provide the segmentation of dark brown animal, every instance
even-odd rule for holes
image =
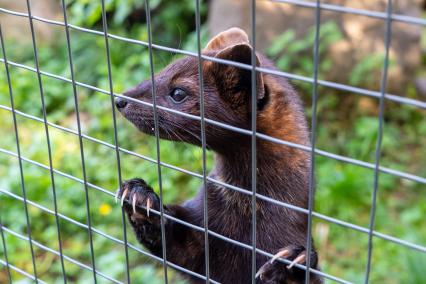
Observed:
[[[213,182],[208,182],[206,188],[201,188],[197,196],[179,205],[164,205],[164,212],[181,220],[203,227],[204,197],[207,193],[209,229],[226,237],[251,245],[252,217],[251,196],[224,187]],[[257,193],[306,209],[308,200],[308,186],[310,163],[309,153],[293,148],[263,140],[257,138]],[[251,129],[251,71],[219,63],[204,60],[202,67],[204,82],[205,117],[217,121],[245,129]],[[309,135],[300,100],[297,94],[285,79],[273,75],[257,73],[257,131],[270,136],[309,146]],[[257,248],[304,265],[306,258],[305,246],[307,242],[307,215],[299,212],[257,199]],[[215,168],[208,174],[211,178],[246,189],[251,190],[251,137],[206,122],[206,146],[215,153]],[[185,57],[171,64],[155,76],[155,92],[157,104],[178,111],[199,116],[200,110],[198,59],[194,57]],[[160,217],[143,209],[138,206],[160,210],[159,198],[142,179],[133,179],[124,183],[118,193],[139,241],[154,254],[161,256],[162,252]],[[251,283],[252,251],[209,235],[210,278],[222,283]],[[165,218],[165,231],[167,260],[201,274],[205,274],[204,233]],[[203,53],[208,56],[250,64],[252,51],[247,35],[241,29],[233,28],[218,35],[209,42]],[[189,143],[201,146],[201,129],[199,121],[158,108],[158,125],[161,138]],[[305,273],[302,269],[277,261],[269,261],[267,257],[257,254],[256,261],[258,272],[257,283],[304,283]],[[143,132],[153,135],[154,125],[153,108],[118,97],[116,104],[121,114]],[[152,104],[152,89],[151,80],[146,80],[123,95]],[[257,54],[257,66],[274,69],[272,65],[262,54]],[[317,268],[317,253],[312,249],[310,266]],[[322,280],[311,273],[311,283],[318,283]],[[199,279],[188,276],[191,283],[204,283]]]

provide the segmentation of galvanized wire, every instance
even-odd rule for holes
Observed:
[[[0,209],[0,236],[2,240],[3,252],[5,260],[5,261],[4,265],[6,266],[7,274],[9,282],[10,283],[12,283],[12,278],[10,270],[11,266],[10,262],[9,261],[6,242],[3,230],[3,226],[1,214],[2,210],[1,206]],[[0,260],[1,262],[1,258]]]
[[[208,233],[218,238],[228,242],[246,249],[251,250],[252,246],[229,238],[210,230],[209,229]],[[206,231],[203,227],[197,226],[164,213],[165,218],[186,226],[190,228],[202,232]],[[311,268],[311,272],[323,276],[328,279],[332,280],[339,283],[351,283],[344,280]],[[200,279],[205,280],[205,276],[192,272],[178,265],[168,262],[168,265],[183,272],[187,273]],[[144,255],[159,261],[163,264],[163,259],[142,250],[128,243],[128,247]],[[120,244],[124,245],[124,242],[105,233],[98,229],[92,227],[91,230],[96,233],[108,239]],[[59,213],[59,217],[73,224],[83,228],[89,228],[84,224],[79,222]],[[53,215],[52,211],[36,203],[28,200],[28,204],[32,205],[45,212]],[[0,188],[0,192],[20,201],[24,201],[21,197],[10,192],[4,190]],[[256,252],[269,257],[274,256],[270,253],[256,248]],[[94,186],[94,188],[108,194],[112,199],[114,195],[106,190]],[[160,216],[160,212],[153,209],[149,210],[158,216]],[[305,270],[305,266],[296,263],[296,266]],[[210,283],[218,283],[216,280],[210,279]],[[283,262],[288,264],[291,262],[287,260],[280,260]],[[141,209],[146,210],[146,206],[139,206]]]
[[[392,0],[387,0],[387,17],[385,29],[385,55],[380,86],[381,93],[382,95],[380,99],[379,110],[379,121],[377,140],[375,154],[374,183],[373,187],[371,208],[369,226],[368,243],[368,247],[367,264],[365,276],[365,284],[368,284],[370,275],[372,257],[373,243],[373,234],[372,234],[375,222],[375,218],[377,202],[377,198],[379,183],[379,168],[383,135],[384,121],[385,101],[384,96],[386,88],[387,82],[388,71],[389,63],[389,52],[391,40],[392,23],[391,19],[392,7]]]
[[[201,0],[195,0],[196,4],[195,18],[196,20],[197,45],[198,61],[198,68],[199,84],[200,92],[199,90],[200,100],[200,118],[202,153],[202,171],[204,192],[203,201],[204,209],[203,215],[204,229],[205,227],[204,236],[204,243],[205,265],[205,269],[206,283],[208,284],[210,281],[209,243],[208,228],[208,194],[207,181],[206,158],[206,146],[205,123],[205,116],[204,93],[203,70],[203,64],[201,42],[201,27],[200,12]]]
[[[32,275],[21,269],[5,261],[0,259],[0,264],[9,268],[10,268],[16,272],[34,281],[36,281],[36,278]],[[39,279],[37,279],[38,283],[42,284],[46,284],[46,282],[42,281]],[[3,227],[1,227],[0,230],[3,231]],[[10,283],[12,283],[11,281]]]
[[[310,158],[311,162],[309,180],[308,212],[307,240],[306,251],[306,266],[311,267],[312,236],[312,213],[314,208],[315,176],[315,166],[316,156],[314,151],[316,142],[317,118],[318,92],[319,53],[320,35],[321,12],[320,8],[320,0],[316,0],[315,19],[315,35],[313,53],[314,68],[313,77],[314,81],[312,93],[312,104],[311,147],[311,154]],[[307,268],[305,275],[305,283],[308,284],[310,283],[310,272]]]
[[[37,282],[44,283],[37,275],[33,246],[54,254],[60,257],[64,282],[66,282],[64,259],[92,272],[96,283],[98,276],[115,283],[121,282],[97,270],[95,266],[92,232],[125,246],[127,283],[130,282],[128,255],[129,248],[158,261],[163,265],[165,282],[168,283],[167,268],[169,266],[209,283],[219,283],[209,276],[209,235],[252,251],[252,282],[255,283],[256,263],[256,254],[272,257],[272,252],[266,252],[256,248],[256,198],[306,214],[308,218],[307,243],[306,249],[308,257],[312,248],[311,238],[313,217],[367,234],[369,239],[365,283],[369,282],[373,244],[373,236],[413,249],[426,253],[426,247],[374,231],[374,226],[379,174],[384,173],[421,183],[426,185],[426,178],[380,166],[380,154],[383,131],[384,102],[387,100],[426,109],[426,102],[402,97],[386,93],[386,87],[391,30],[391,22],[402,22],[414,25],[426,26],[426,20],[404,15],[392,14],[392,2],[389,0],[386,13],[357,9],[331,4],[299,0],[272,0],[278,2],[316,9],[316,30],[314,48],[314,75],[309,77],[256,66],[256,2],[251,0],[251,27],[252,47],[251,64],[245,64],[203,55],[201,50],[200,21],[200,0],[195,0],[196,10],[197,53],[158,45],[152,43],[152,32],[149,0],[145,1],[145,5],[148,34],[148,42],[117,36],[108,32],[105,2],[101,0],[103,32],[97,31],[69,24],[67,19],[65,1],[62,0],[64,23],[31,15],[30,0],[27,0],[28,14],[0,8],[0,12],[29,19],[35,60],[35,68],[7,60],[1,28],[0,33],[3,56],[0,60],[5,64],[11,102],[11,107],[0,105],[0,109],[12,111],[17,147],[17,153],[0,148],[0,153],[18,158],[20,170],[22,190],[21,197],[0,188],[0,192],[24,203],[27,225],[27,236],[13,231],[3,225],[0,219],[0,230],[6,261],[0,260],[0,264],[6,266],[11,281],[10,273],[11,269]],[[112,197],[113,195],[110,191],[88,182],[85,171],[83,139],[115,149],[117,160],[119,185],[121,181],[120,152],[143,159],[157,165],[160,193],[160,210],[150,209],[155,214],[160,216],[163,253],[162,257],[155,256],[127,243],[124,211],[122,211],[123,231],[123,240],[115,238],[91,226],[88,193],[89,187]],[[318,79],[320,15],[322,10],[359,15],[386,20],[385,46],[386,50],[381,82],[380,91],[374,91]],[[251,244],[246,244],[229,238],[208,229],[208,192],[204,197],[204,226],[200,227],[176,218],[164,212],[161,167],[166,167],[202,179],[206,191],[208,181],[252,197],[252,233]],[[316,114],[318,94],[318,86],[329,87],[379,99],[379,124],[375,163],[370,163],[324,151],[315,147],[315,133],[317,126]],[[313,89],[312,104],[312,134],[310,147],[294,143],[256,132],[257,91],[256,80],[257,73],[271,74],[312,84]],[[322,156],[374,170],[374,184],[369,227],[366,228],[327,216],[314,211],[314,179],[316,154]],[[257,138],[309,152],[311,156],[308,209],[303,208],[272,199],[256,192],[256,146]],[[202,70],[203,61],[210,61],[229,65],[251,71],[252,77],[251,100],[252,104],[251,130],[243,129],[205,118],[204,107],[204,94]],[[200,88],[200,116],[195,116],[157,105],[155,91],[153,49],[197,57]],[[251,136],[251,190],[242,188],[219,181],[206,175],[206,154],[205,127],[206,123]],[[161,161],[159,144],[158,109],[192,119],[201,123],[203,170],[202,174],[192,172]],[[109,38],[148,47],[151,73],[153,103],[144,102],[114,93],[109,48]],[[153,108],[157,157],[154,159],[119,147],[114,105],[114,97],[120,97]],[[76,81],[74,75],[69,29],[104,37],[107,56],[109,91]],[[205,276],[184,268],[167,260],[164,223],[165,218],[204,233],[205,241]],[[114,145],[81,133],[76,85],[110,96],[114,126]],[[71,79],[40,70],[33,22],[34,20],[63,27],[66,33]],[[77,118],[78,130],[76,131],[48,122],[46,113],[41,75],[46,76],[72,84]],[[53,168],[48,128],[52,127],[79,136],[83,175],[83,180]],[[43,119],[19,111],[14,108],[10,79],[9,66],[25,69],[37,74],[43,110]],[[54,173],[84,185],[86,197],[87,225],[76,221],[57,212]],[[47,139],[49,158],[48,166],[22,156],[20,152],[18,131],[16,124],[16,114],[44,124]],[[54,198],[54,211],[26,199],[22,161],[35,165],[50,172]],[[60,235],[59,218],[88,230],[90,242],[92,267],[78,261],[63,254]],[[30,221],[27,203],[55,216],[59,245],[59,251],[54,250],[31,239]],[[4,232],[29,242],[31,250],[33,270],[34,274],[30,274],[9,263]],[[298,264],[296,266],[306,271],[306,283],[309,283],[310,272],[340,283],[350,283],[345,280],[314,269],[310,267],[310,256],[306,261],[306,266]],[[289,263],[288,259],[279,261]]]
[[[108,33],[108,28],[106,11],[105,4],[105,0],[101,0],[102,20],[103,33],[105,42],[106,55],[107,59],[108,74],[109,92],[111,104],[112,117],[113,121],[114,139],[115,150],[117,165],[118,182],[118,186],[121,187],[122,182],[120,154],[119,149],[116,118],[114,94],[111,65],[110,50],[109,40]],[[130,275],[129,262],[129,258],[127,246],[125,245],[125,255],[126,271],[127,283],[131,283]],[[127,234],[124,208],[122,208],[121,213],[123,229],[123,237],[125,244],[127,243]],[[80,140],[81,138],[81,131],[80,133]]]
[[[162,263],[163,259],[145,251],[129,243],[126,244],[123,240],[118,239],[98,229],[92,227],[91,231],[105,238],[121,245],[126,246],[136,252],[153,259]],[[191,271],[170,262],[168,262],[168,265],[180,271],[188,274],[203,280],[205,279],[204,276]],[[58,216],[62,219],[72,224],[85,229],[89,227],[85,224],[77,221],[63,214],[59,213]],[[28,201],[28,205],[29,204],[49,214],[54,214],[53,211],[35,202]],[[23,202],[23,198],[17,195],[7,191],[0,189],[0,193],[4,194],[10,197]],[[104,278],[112,279],[111,277],[104,274],[102,274]],[[154,214],[160,214],[160,211],[153,210]],[[211,283],[218,283],[217,281],[211,280]],[[107,192],[112,197],[113,197],[113,193]],[[118,280],[114,279],[113,282],[118,282]],[[93,271],[90,267],[88,270]],[[142,208],[145,210],[147,208]],[[98,274],[100,272],[95,272]],[[89,267],[85,266],[83,267]]]
[[[251,54],[251,63],[252,67],[251,72],[251,139],[251,185],[252,197],[251,201],[252,219],[252,234],[251,238],[252,246],[252,268],[251,272],[252,284],[256,284],[257,263],[256,262],[257,234],[256,230],[257,220],[256,216],[257,210],[256,198],[257,184],[257,140],[256,132],[257,124],[257,74],[256,67],[257,63],[256,50],[256,0],[252,0],[250,5],[251,17],[251,43],[252,47]]]
[[[81,125],[77,93],[77,89],[75,81],[73,61],[72,54],[70,38],[70,34],[68,24],[68,19],[67,17],[65,0],[62,0],[62,7],[65,26],[65,30],[67,45],[68,56],[70,69],[71,79],[73,92],[76,117],[78,133],[81,164],[85,191],[85,198],[88,205],[88,197],[89,199],[87,184],[87,179],[86,166],[84,152],[84,147],[82,138],[81,133],[82,133],[81,129]],[[93,271],[95,271],[95,262],[94,258],[93,245],[91,247],[91,255],[92,261]],[[89,224],[89,229],[88,233],[90,238],[92,238],[90,229],[91,227],[91,223],[87,223]],[[90,214],[90,207],[86,207],[87,214],[91,215]],[[96,275],[97,274],[93,273],[94,280],[96,284]]]
[[[339,161],[359,166],[370,169],[374,169],[374,164],[367,162],[344,156],[332,153],[316,148],[315,149],[316,154]],[[258,132],[257,131],[256,136],[264,140],[306,151],[307,152],[312,152],[311,147],[277,138]],[[389,168],[380,166],[378,171],[405,179],[414,181],[419,183],[426,184],[426,178]],[[251,130],[244,129],[216,121],[211,119],[205,118],[205,122],[222,128],[246,135],[251,135]],[[157,108],[165,111],[198,121],[200,121],[200,117],[165,107],[157,105]],[[84,87],[103,94],[109,95],[109,92],[100,88],[76,81],[77,86]],[[125,98],[126,100],[146,106],[152,107],[153,104],[128,97],[122,96],[124,95],[114,93],[115,97]],[[70,79],[44,71],[40,71],[40,74],[66,82],[72,83]],[[9,65],[28,70],[32,72],[36,72],[35,68],[11,61],[7,61]],[[4,59],[0,58],[0,62],[4,62]]]
[[[390,14],[390,15],[386,12],[373,11],[369,10],[340,6],[342,5],[324,3],[320,3],[319,9],[329,11],[364,16],[378,19],[387,20],[389,17],[392,21],[405,23],[413,25],[426,26],[426,19],[410,16],[398,14]],[[269,1],[290,4],[308,8],[316,8],[316,3],[311,1],[301,0],[267,0]]]
[[[26,199],[26,193],[25,182],[22,163],[21,156],[19,134],[17,126],[17,122],[15,112],[13,112],[13,121],[16,146],[18,160],[20,172],[20,178],[22,193],[24,200],[24,207],[28,238],[30,239],[29,243],[31,254],[33,271],[35,280],[36,284],[38,280],[36,266],[34,251],[31,241],[32,237],[31,226]],[[0,25],[0,35],[1,45],[5,67],[9,92],[11,108],[12,112],[15,109],[11,83],[10,72],[9,73],[8,63],[1,24]]]
[[[33,245],[46,252],[48,252],[58,256],[60,256],[61,253],[34,240],[33,239],[29,239],[28,237],[8,228],[3,225],[1,225],[3,231],[9,234],[18,238],[26,241],[30,241]],[[72,263],[86,270],[91,271],[97,275],[101,276],[101,277],[114,283],[120,284],[123,283],[101,272],[96,270],[92,267],[82,263],[73,258],[67,256],[63,254],[62,253],[63,258]],[[37,279],[40,283],[46,283],[42,281]]]
[[[426,247],[410,243],[406,241],[377,232],[373,231],[374,236],[417,250],[426,254]],[[314,216],[333,223],[364,233],[368,234],[368,229],[323,215],[318,213],[313,213]],[[256,193],[257,198],[288,208],[296,210],[296,209],[308,215],[308,210],[302,208],[298,208],[295,206],[266,197]],[[164,214],[165,218],[169,219],[190,228],[204,232],[204,228],[197,226],[176,218],[167,214]],[[240,246],[244,248],[251,249],[251,246],[228,238],[209,230],[209,234],[229,242]],[[341,283],[348,283],[348,281],[343,280],[328,274],[310,268],[311,272],[322,276],[328,279]],[[88,183],[89,187],[108,195],[113,199],[114,194],[98,186]],[[57,170],[54,170],[55,173],[80,183],[83,184],[82,180]],[[21,157],[22,160],[38,166],[48,170],[48,167],[24,157]],[[11,156],[18,157],[15,153],[0,148],[0,152]],[[265,255],[271,257],[272,254],[257,249],[258,254],[260,252]],[[161,212],[151,209],[153,213],[159,216]],[[173,266],[173,267],[182,271],[184,268],[177,266]],[[251,196],[251,191],[241,192]],[[303,269],[306,267],[301,265],[297,265],[295,266]],[[168,265],[172,266],[169,261]],[[5,191],[0,190],[5,194]]]
[[[364,233],[368,233],[369,229],[321,214],[317,212],[313,212],[312,215],[322,220]],[[422,246],[393,237],[379,232],[373,231],[373,235],[378,237],[422,252],[426,252],[426,247]],[[285,202],[279,201],[269,197],[256,193],[257,198],[301,213],[308,214],[308,210]],[[248,190],[220,181],[210,177],[206,177],[208,181],[212,182],[225,187],[225,188],[251,196],[252,192]],[[160,162],[161,166],[174,170],[202,179],[202,175],[164,162]],[[152,163],[157,164],[156,160],[129,150],[123,148],[119,148],[121,152],[137,157]],[[82,134],[82,137],[88,140],[110,148],[114,149],[114,145],[108,143],[84,134]],[[71,129],[48,122],[48,125],[71,134],[78,135],[77,132]],[[75,177],[55,169],[52,170],[57,174],[78,182],[83,183],[83,181]],[[38,162],[32,160],[25,157],[21,157],[22,160],[45,169],[48,169],[48,167]],[[33,120],[42,122],[42,120],[36,117],[15,110],[16,113],[22,116]],[[111,195],[113,194],[108,191],[88,182],[89,187]],[[17,154],[5,149],[0,148],[0,152],[17,158]],[[11,111],[11,108],[0,105],[0,109]]]
[[[369,230],[366,228],[331,217],[316,212],[312,212],[313,216],[325,221],[368,234]],[[393,237],[379,232],[373,231],[373,235],[378,237],[422,252],[426,252],[426,247]],[[276,200],[266,196],[256,193],[256,198],[293,210],[306,214],[309,213],[307,209]],[[207,180],[231,190],[251,196],[252,192],[249,190],[241,188],[237,186],[231,185],[207,176]],[[197,178],[202,179],[202,175],[170,164],[159,161],[161,166],[187,174]],[[118,148],[122,152],[137,157],[155,164],[157,164],[156,160],[129,150],[122,148]],[[92,142],[114,149],[114,145],[108,143],[84,134],[82,134],[82,137]],[[76,131],[48,122],[48,125],[71,134],[78,135]],[[82,180],[70,175],[55,169],[52,170],[57,174],[78,182],[83,183]],[[32,160],[25,157],[21,157],[22,160],[38,166],[45,169],[48,169],[48,167],[38,162]],[[114,195],[107,190],[88,182],[89,187],[107,194]],[[16,113],[24,117],[37,121],[42,122],[42,120],[38,118],[19,111],[15,110]],[[0,148],[0,152],[17,158],[17,154],[5,149]],[[11,108],[0,105],[0,109],[11,111]]]
[[[318,85],[344,91],[375,98],[380,98],[381,94],[380,91],[369,90],[339,83],[323,80],[318,80]],[[267,74],[275,75],[294,80],[312,84],[314,83],[313,78],[291,73],[278,70],[274,70],[262,67],[256,67],[257,71]],[[426,109],[426,102],[386,93],[385,98],[390,101],[415,106],[419,108]],[[252,66],[247,64],[217,58],[205,55],[202,55],[202,59],[210,61],[225,64],[248,70],[251,70]],[[168,47],[156,44],[152,44],[152,48],[177,54],[197,57],[197,53],[189,51]],[[148,47],[148,42],[124,37],[108,33],[108,37],[121,41]],[[68,26],[72,29],[83,32],[100,36],[105,36],[102,32],[81,27],[70,24]],[[54,25],[64,26],[64,23],[58,21],[46,19],[38,16],[31,17],[35,20]],[[8,10],[0,7],[0,12],[21,17],[28,17],[28,14]],[[393,18],[395,20],[402,18],[400,14],[401,17]],[[421,20],[421,18],[415,18]]]
[[[52,155],[50,139],[49,131],[47,121],[47,113],[45,103],[45,98],[39,64],[39,60],[37,47],[33,20],[31,10],[31,4],[30,0],[27,0],[28,17],[30,26],[34,56],[35,65],[41,99],[42,106],[43,120],[43,124],[44,124],[47,143],[49,163],[49,167],[50,175],[52,186],[55,212],[57,213],[57,202],[55,185],[55,181],[53,171]],[[63,274],[64,282],[66,282],[66,276],[63,258],[62,249],[62,244],[61,240],[59,219],[56,213],[55,220],[56,218],[56,223],[59,246],[59,253],[61,264]],[[87,219],[89,226],[91,226],[90,207],[88,197],[88,191],[86,187],[86,201]],[[93,245],[93,241],[91,236],[91,232],[89,231],[90,248],[92,260],[93,267],[95,267],[95,261]],[[96,284],[96,276],[94,273],[94,279]]]
[[[146,20],[147,24],[148,42],[149,58],[150,70],[151,88],[153,104],[152,103],[154,122],[154,131],[156,143],[157,172],[158,177],[160,208],[160,214],[161,236],[162,247],[163,265],[164,279],[166,284],[168,283],[167,263],[167,253],[165,229],[165,224],[164,215],[162,177],[161,169],[160,144],[159,139],[160,137],[159,130],[157,103],[154,69],[152,42],[151,12],[149,4],[149,0],[145,0]]]

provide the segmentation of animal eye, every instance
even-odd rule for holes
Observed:
[[[170,96],[174,102],[179,103],[181,103],[187,96],[186,92],[183,90],[179,88],[176,88],[171,92]]]

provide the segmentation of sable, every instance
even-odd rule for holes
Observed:
[[[318,270],[318,258],[314,247],[309,255],[305,250],[307,239],[307,215],[296,211],[261,200],[257,200],[257,238],[256,247],[276,255],[270,260],[259,253],[256,257],[257,268],[256,283],[305,283],[305,271],[296,267],[296,263],[304,265],[308,256],[312,267]],[[203,227],[204,198],[207,193],[209,229],[229,238],[251,245],[252,215],[251,196],[234,191],[208,181],[205,188],[201,188],[195,197],[179,205],[164,205],[164,213],[195,225]],[[302,150],[257,139],[257,193],[304,208],[308,206],[310,155]],[[301,102],[296,92],[285,79],[274,75],[257,72],[256,77],[257,121],[257,132],[303,145],[309,145],[309,134]],[[204,82],[205,117],[214,120],[245,129],[251,129],[251,71],[215,62],[203,61],[202,69]],[[247,189],[251,189],[251,137],[206,123],[205,128],[207,148],[215,153],[215,165],[208,177]],[[156,215],[149,215],[149,209],[160,210],[159,198],[143,179],[136,178],[123,183],[117,194],[140,243],[156,255],[162,256],[162,247],[160,217]],[[172,109],[198,116],[200,107],[197,57],[184,57],[169,65],[155,76],[155,92],[157,104]],[[209,235],[209,263],[211,279],[224,283],[251,283],[251,251]],[[200,274],[205,272],[204,233],[170,220],[165,223],[166,259]],[[250,64],[252,50],[246,33],[238,28],[231,28],[213,38],[202,52],[208,56]],[[190,143],[201,147],[201,130],[200,122],[162,110],[157,109],[160,138]],[[116,105],[122,115],[144,133],[154,135],[153,108],[117,97]],[[151,80],[147,80],[125,93],[125,96],[152,103],[152,89]],[[256,53],[256,66],[274,68],[273,64],[261,54]],[[311,283],[321,283],[323,279],[311,273]],[[186,275],[191,283],[204,283],[199,279]],[[288,266],[278,258],[284,258],[290,261]]]

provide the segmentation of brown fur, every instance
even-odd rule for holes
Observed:
[[[306,208],[308,200],[308,184],[310,163],[309,154],[301,150],[257,138],[257,192],[275,199]],[[201,188],[197,196],[181,205],[170,205],[165,207],[166,213],[203,227],[203,196],[208,192],[209,229],[222,235],[247,244],[251,245],[251,196],[236,192],[209,181],[206,188]],[[257,73],[257,131],[273,137],[309,146],[309,135],[300,100],[296,93],[286,80],[274,75]],[[251,120],[251,71],[210,61],[203,61],[205,114],[206,118],[250,130]],[[206,142],[209,149],[215,152],[216,164],[209,177],[246,189],[251,191],[251,137],[206,123]],[[307,241],[307,215],[257,199],[257,247],[274,254],[282,248],[290,245],[303,249]],[[185,57],[169,65],[155,77],[157,103],[162,106],[194,115],[199,116],[198,60],[193,57]],[[249,283],[251,278],[251,251],[210,236],[209,241],[211,278],[222,283]],[[200,274],[204,274],[204,234],[168,220],[166,230],[167,259]],[[219,35],[209,43],[203,53],[213,57],[251,64],[251,48],[246,34],[239,29],[233,28]],[[201,146],[201,130],[199,121],[158,109],[160,136],[165,139],[181,141]],[[128,102],[125,107],[120,107],[120,112],[143,132],[153,134],[153,109],[133,102]],[[296,268],[288,270],[284,265],[278,265],[271,270],[274,275],[270,283],[304,283],[304,272]],[[153,243],[142,233],[150,225],[146,223],[131,222],[140,241],[154,253],[161,255],[161,243]],[[124,95],[152,103],[151,81],[147,80]],[[169,97],[174,88],[182,88],[188,95],[183,103],[174,103]],[[257,53],[257,66],[274,68],[271,62]],[[256,259],[258,268],[268,260],[259,254]],[[314,254],[313,267],[317,265],[316,254]],[[191,277],[193,283],[203,282]],[[321,281],[313,276],[314,281]]]

